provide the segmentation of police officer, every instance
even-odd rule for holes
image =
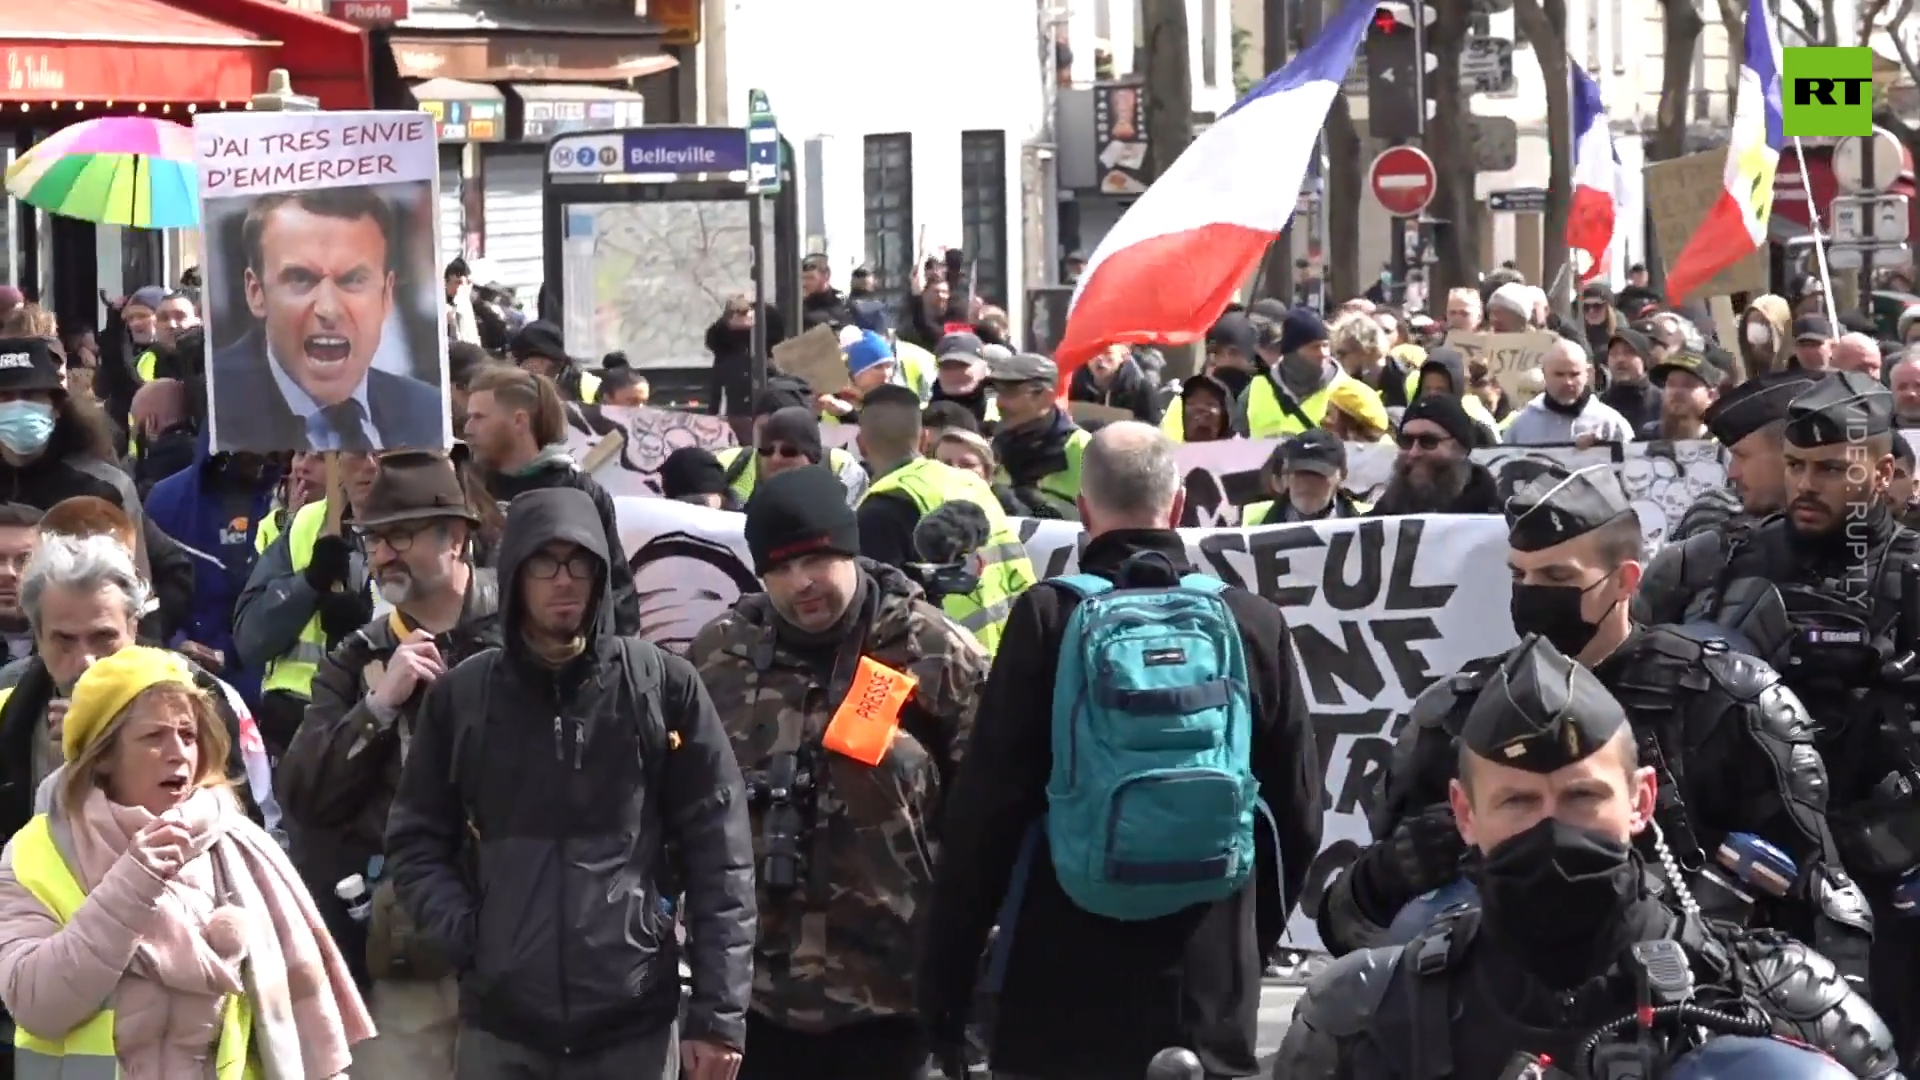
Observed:
[[[857,521],[832,473],[811,465],[763,479],[745,509],[744,536],[766,591],[749,595],[699,633],[689,653],[729,735],[747,782],[755,845],[759,933],[743,1080],[908,1080],[922,1076],[930,1048],[913,1008],[916,914],[932,890],[931,851],[942,801],[971,730],[976,698],[990,664],[977,643],[926,602],[898,570],[860,558]]]
[[[1827,375],[1791,401],[1784,424],[1785,512],[1768,517],[1726,542],[1710,531],[1673,546],[1661,555],[1659,607],[1740,628],[1758,649],[1777,652],[1774,662],[1814,718],[1818,748],[1827,768],[1833,832],[1847,870],[1861,881],[1876,918],[1872,969],[1874,1002],[1891,1025],[1910,1065],[1920,1053],[1920,986],[1912,977],[1920,939],[1902,883],[1920,864],[1920,748],[1912,732],[1915,692],[1910,658],[1920,627],[1904,625],[1902,597],[1914,595],[1907,578],[1920,557],[1920,535],[1899,526],[1883,499],[1892,477],[1893,396],[1869,375],[1841,371]]]
[[[1642,837],[1643,849],[1669,877],[1678,875],[1710,916],[1783,928],[1820,948],[1849,975],[1864,976],[1871,923],[1861,896],[1842,871],[1825,813],[1825,781],[1807,713],[1770,667],[1688,628],[1636,626],[1626,607],[1641,574],[1643,539],[1637,516],[1612,466],[1599,464],[1572,474],[1550,473],[1532,480],[1508,501],[1513,622],[1519,633],[1539,635],[1589,668],[1625,710],[1638,753],[1659,779],[1655,829]],[[1376,842],[1331,886],[1318,915],[1323,939],[1339,952],[1381,943],[1397,911],[1419,894],[1454,880],[1465,848],[1454,830],[1446,794],[1455,763],[1454,743],[1498,660],[1482,660],[1428,689],[1415,702],[1396,748],[1372,826]]]
[[[988,483],[978,475],[920,456],[922,406],[911,389],[885,385],[867,394],[860,417],[860,449],[874,478],[860,504],[857,515],[862,555],[904,571],[918,564],[945,562],[952,555],[965,555],[976,580],[968,591],[946,595],[939,603],[949,616],[972,633],[991,656],[996,649],[1014,599],[1038,579],[1021,539]],[[936,554],[919,550],[914,539],[917,527],[943,505],[958,500],[978,505],[986,520],[986,534],[975,551]]]
[[[1006,484],[1027,511],[1027,516],[1077,521],[1082,459],[1090,434],[1077,426],[1066,411],[1058,407],[1058,369],[1052,360],[1038,354],[1022,353],[989,358],[988,376],[1003,420],[992,442],[999,467],[998,481]]]
[[[1656,817],[1657,767],[1640,759],[1627,710],[1592,673],[1539,636],[1529,636],[1489,674],[1467,717],[1448,798],[1464,840],[1482,854],[1475,873],[1482,903],[1456,906],[1404,947],[1373,948],[1347,954],[1313,980],[1297,1007],[1273,1068],[1276,1080],[1353,1080],[1543,1076],[1645,1077],[1696,1046],[1690,1026],[1740,1027],[1729,1034],[1777,1034],[1806,1042],[1830,1055],[1856,1077],[1898,1077],[1891,1036],[1872,1008],[1818,952],[1777,934],[1749,932],[1668,903],[1632,843]],[[1645,1005],[1652,1032],[1671,1038],[1635,1046],[1635,1015]],[[1622,1053],[1640,1055],[1637,1072],[1592,1068]],[[1599,1036],[1600,1054],[1590,1053],[1589,1034]]]
[[[1706,530],[1725,532],[1746,527],[1785,505],[1785,478],[1782,451],[1785,416],[1791,400],[1810,386],[1818,376],[1796,368],[1757,376],[1722,394],[1707,410],[1704,418],[1710,435],[1726,449],[1729,486],[1710,488],[1700,494],[1668,534],[1667,541],[1671,545]],[[1675,621],[1679,615],[1674,614],[1653,621]],[[1649,569],[1649,588],[1654,571]]]

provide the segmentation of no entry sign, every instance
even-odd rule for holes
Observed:
[[[1402,217],[1416,217],[1427,208],[1435,193],[1437,174],[1429,157],[1418,148],[1402,146],[1387,149],[1373,161],[1369,173],[1369,185],[1376,200],[1392,215]]]

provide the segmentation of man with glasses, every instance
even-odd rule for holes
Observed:
[[[721,465],[726,486],[738,505],[745,506],[760,480],[808,464],[826,464],[846,488],[848,506],[856,506],[868,488],[869,476],[853,453],[841,448],[825,449],[819,421],[805,383],[789,378],[773,378],[755,398],[751,446],[723,448],[714,455]]]
[[[1400,452],[1393,464],[1392,477],[1369,515],[1378,517],[1430,513],[1476,514],[1500,512],[1498,485],[1489,470],[1469,458],[1477,427],[1457,397],[1428,393],[1406,408],[1397,437]]]
[[[610,552],[592,498],[574,489],[528,491],[512,503],[500,546],[500,646],[471,657],[434,682],[416,714],[386,832],[386,869],[407,912],[462,977],[456,1053],[461,1080],[502,1080],[532,1076],[672,1078],[683,1060],[691,1080],[730,1080],[739,1064],[754,969],[753,844],[740,768],[707,692],[690,663],[613,628]],[[677,1047],[681,956],[692,974]],[[367,1076],[413,1076],[415,1071],[374,1069]],[[678,920],[668,897],[685,896]]]
[[[458,993],[446,958],[426,943],[394,905],[392,883],[382,873],[386,819],[421,703],[436,680],[466,657],[499,644],[497,582],[493,571],[471,565],[473,531],[478,523],[451,461],[441,452],[407,451],[387,454],[356,524],[376,588],[394,610],[348,636],[320,665],[304,720],[279,765],[276,788],[295,839],[295,861],[355,976],[372,988],[367,998],[380,1035],[354,1048],[355,1066],[370,1075],[452,1080]],[[358,874],[371,892],[374,913],[365,922],[350,917],[336,886]]]
[[[999,480],[1008,485],[1029,516],[1077,521],[1082,457],[1091,436],[1076,425],[1069,414],[1058,407],[1058,369],[1052,360],[1038,354],[1023,353],[990,359],[988,375],[1001,417],[1001,426],[994,438],[994,452],[1000,463]]]

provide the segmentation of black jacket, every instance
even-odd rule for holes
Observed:
[[[547,542],[570,541],[605,562],[607,549],[591,499],[565,490],[528,495],[508,518],[500,559],[502,648],[470,658],[436,683],[420,710],[388,822],[386,865],[404,905],[460,972],[462,1020],[496,1036],[552,1055],[593,1051],[673,1024],[680,1001],[675,923],[664,908],[667,841],[675,841],[683,883],[693,989],[682,1034],[742,1046],[751,981],[754,930],[753,857],[743,782],[728,739],[694,670],[681,658],[661,653],[657,711],[675,738],[649,739],[647,703],[633,700],[604,582],[587,619],[584,653],[557,671],[530,655],[521,636],[517,575],[524,562]],[[477,857],[477,883],[460,869],[468,852]],[[656,745],[671,747],[667,761],[648,760]]]
[[[1159,424],[1163,414],[1156,387],[1136,362],[1129,357],[1115,373],[1105,388],[1098,386],[1090,366],[1082,365],[1070,379],[1069,400],[1102,405],[1131,411],[1137,420],[1150,424]]]
[[[825,325],[836,330],[853,321],[846,296],[836,289],[828,288],[818,293],[810,294],[803,298],[801,306],[802,332],[811,330],[818,326]]]
[[[610,494],[594,479],[571,462],[556,461],[532,473],[520,476],[492,475],[487,482],[490,491],[504,506],[525,492],[554,488],[574,488],[590,496],[597,510],[604,532],[604,548],[610,560],[611,570],[613,633],[624,636],[640,633],[639,604],[633,581],[632,570],[621,542],[616,507]]]
[[[319,666],[312,684],[312,701],[276,769],[276,793],[295,840],[295,861],[323,912],[337,916],[333,884],[353,873],[365,873],[369,858],[382,853],[389,809],[400,779],[404,740],[409,737],[427,688],[419,688],[391,723],[382,721],[367,704],[369,665],[389,663],[402,638],[394,624],[397,612],[347,636]],[[459,627],[434,639],[449,669],[469,656],[501,643],[497,616],[499,592],[493,570],[478,567],[473,573]],[[350,962],[359,961],[355,950],[346,949]]]
[[[1282,880],[1276,882],[1265,825],[1260,826],[1262,860],[1254,881],[1239,896],[1156,920],[1122,923],[1088,914],[1067,900],[1048,858],[1035,858],[1020,913],[999,932],[1014,935],[996,1014],[992,1059],[994,1068],[1037,1077],[1141,1076],[1153,1054],[1171,1045],[1192,1048],[1212,1074],[1247,1075],[1254,1072],[1263,958],[1278,942],[1322,839],[1322,780],[1309,713],[1291,665],[1286,625],[1280,609],[1252,593],[1230,588],[1225,595],[1245,639],[1255,705],[1252,765],[1281,831]],[[1013,608],[943,820],[942,845],[925,933],[927,949],[920,978],[922,1009],[937,1037],[952,1037],[952,1019],[964,1014],[978,960],[1006,892],[1023,836],[1044,815],[1051,758],[1051,694],[1033,692],[1054,683],[1062,632],[1076,600],[1062,590],[1039,586],[1024,592]],[[1184,544],[1172,530],[1110,532],[1089,542],[1080,564],[1084,571],[1111,576],[1132,554],[1151,549],[1187,566]]]
[[[1468,514],[1497,514],[1502,512],[1504,501],[1501,497],[1497,480],[1486,467],[1476,462],[1469,462],[1470,475],[1463,489],[1447,506],[1437,508],[1418,505],[1398,479],[1390,481],[1367,515],[1371,517],[1384,517],[1423,513]]]

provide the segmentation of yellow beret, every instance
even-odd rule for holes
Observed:
[[[85,749],[134,698],[152,686],[170,683],[194,688],[191,670],[184,657],[167,650],[141,646],[130,646],[93,663],[76,683],[63,725],[63,751],[66,762],[74,761]]]

